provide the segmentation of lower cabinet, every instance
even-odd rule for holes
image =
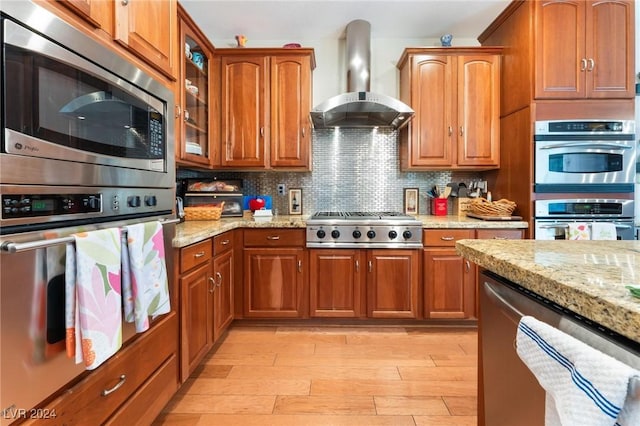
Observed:
[[[303,318],[308,317],[308,294],[307,289],[308,278],[305,243],[305,229],[248,229],[244,231],[244,318]]]
[[[310,317],[346,317],[395,318],[418,318],[418,303],[420,260],[419,250],[403,250],[311,249],[310,254]]]
[[[203,358],[233,319],[233,239],[229,232],[180,249],[180,275],[181,359],[181,380],[184,382],[199,364]]]

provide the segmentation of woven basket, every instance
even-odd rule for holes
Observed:
[[[516,207],[516,203],[506,199],[502,199],[495,201],[489,201],[484,198],[480,197],[472,200],[469,206],[471,212],[479,215],[490,216],[511,216]]]
[[[210,206],[188,207],[184,207],[185,216],[185,220],[189,221],[206,220],[219,220],[221,216],[224,205],[224,201],[219,205],[214,207]]]

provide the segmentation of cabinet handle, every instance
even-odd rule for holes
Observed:
[[[588,61],[588,66],[587,71],[589,72],[593,71],[595,66],[595,62],[593,58],[589,58]]]
[[[453,131],[452,126],[448,126],[448,135],[451,136],[452,136]]]
[[[180,105],[176,105],[175,108],[175,117],[176,119],[180,117],[181,113],[181,107]]]
[[[368,272],[372,272],[373,268],[373,266],[372,261],[368,261]]]
[[[219,243],[222,245],[228,245],[230,242],[230,240],[226,239],[228,240],[224,240]]]
[[[507,240],[507,238],[506,237],[494,236],[493,239],[498,240]]]
[[[129,2],[128,0],[122,0],[121,3],[123,6],[127,6]]]
[[[587,62],[586,58],[582,58],[580,61],[581,65],[580,70],[582,72],[586,71],[587,67]]]
[[[357,259],[355,262],[355,268],[356,272],[359,272],[359,262]]]
[[[270,240],[279,240],[280,238],[280,236],[267,236],[267,239]]]
[[[260,136],[263,137],[264,137],[264,127],[261,127],[260,130]]]
[[[302,260],[298,260],[297,267],[298,265],[298,272],[302,272]]]
[[[470,263],[467,259],[465,263],[465,268],[467,273],[470,272]]]
[[[215,287],[216,285],[214,279],[211,277],[209,277],[208,280],[210,283],[210,287],[209,291],[210,293],[214,293]]]
[[[216,272],[217,281],[216,285],[219,287],[220,287],[223,279],[222,274],[220,272]]]
[[[119,380],[117,384],[110,389],[103,389],[101,393],[101,396],[106,396],[112,393],[118,389],[125,383],[126,379],[126,375],[122,374],[119,378]]]
[[[452,241],[456,238],[452,236],[444,236],[440,238],[442,239],[440,240],[445,241]]]
[[[194,258],[200,258],[204,256],[205,254],[205,252],[203,251],[199,252],[198,252],[194,254]]]
[[[460,126],[460,136],[464,136],[464,126]]]

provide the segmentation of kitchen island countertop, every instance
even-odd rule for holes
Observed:
[[[552,301],[635,341],[640,343],[640,300],[631,296],[625,285],[640,285],[640,241],[553,241],[531,240],[460,240],[455,244],[458,253],[480,266],[501,276]]]
[[[173,240],[173,246],[177,248],[186,246],[236,228],[305,228],[308,215],[280,215],[256,221],[250,212],[246,212],[243,217],[229,217],[214,221],[186,221],[176,226],[176,234]],[[527,223],[522,221],[484,221],[476,219],[450,215],[445,216],[420,215],[415,217],[421,221],[424,229],[435,228],[441,229],[452,228],[483,229],[520,229],[527,228]]]

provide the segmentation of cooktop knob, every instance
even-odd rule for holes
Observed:
[[[352,233],[353,238],[357,239],[361,237],[361,232],[358,230],[354,230]]]
[[[324,238],[326,235],[325,231],[321,229],[319,230],[318,230],[316,234],[318,238]]]
[[[340,236],[340,232],[338,230],[334,230],[331,232],[331,236],[335,239],[339,238]]]
[[[367,233],[367,237],[371,239],[375,238],[376,234],[375,231],[371,230],[370,229]]]
[[[409,239],[413,236],[412,235],[411,231],[407,230],[406,229],[403,233],[403,238],[405,239]]]
[[[394,230],[390,230],[392,231],[389,231],[388,235],[390,239],[395,239],[398,235],[396,231]]]

